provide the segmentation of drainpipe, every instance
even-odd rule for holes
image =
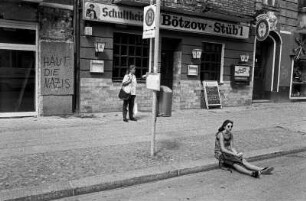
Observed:
[[[79,113],[80,111],[80,10],[81,12],[80,4],[80,0],[74,0],[74,40],[75,45],[74,52],[74,68],[75,66],[74,73],[74,87],[73,106],[73,113]]]

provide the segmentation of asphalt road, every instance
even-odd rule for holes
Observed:
[[[186,201],[241,201],[261,201],[265,200],[270,201],[306,201],[306,152],[304,152],[262,161],[254,162],[254,164],[265,166],[274,166],[275,170],[272,175],[263,175],[258,179],[243,175],[236,172],[231,173],[228,171],[219,169],[202,173],[183,176],[161,181],[120,189],[90,194],[62,199],[57,201]]]

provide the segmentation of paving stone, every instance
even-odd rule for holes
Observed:
[[[287,103],[285,104],[265,104],[234,108],[227,108],[212,110],[188,110],[173,112],[173,116],[168,118],[158,118],[157,125],[157,152],[155,157],[150,156],[151,123],[153,119],[149,113],[138,113],[139,122],[122,123],[121,113],[93,114],[86,114],[80,118],[74,115],[65,117],[41,117],[37,119],[30,118],[12,119],[0,119],[0,170],[0,191],[11,190],[26,187],[36,187],[47,186],[55,183],[76,180],[83,178],[115,174],[150,168],[181,164],[194,163],[200,160],[213,160],[215,132],[225,119],[234,119],[234,134],[235,144],[241,152],[260,150],[306,141],[305,128],[306,117],[300,114],[306,114],[306,103]]]

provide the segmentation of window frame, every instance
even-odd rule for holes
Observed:
[[[147,72],[148,72],[149,68],[149,40],[147,39],[142,39],[142,35],[137,33],[131,33],[127,32],[115,31],[113,34],[113,58],[112,77],[112,81],[115,82],[121,82],[124,76],[120,77],[121,72],[124,68],[125,71],[128,67],[128,66],[133,64],[136,65],[136,73],[140,71],[140,75],[142,75]],[[120,35],[120,36],[124,35],[127,39],[127,43],[122,43],[121,38],[119,42],[118,44],[115,40],[116,34]],[[122,66],[121,63],[121,59],[122,57],[126,57],[126,66]],[[143,83],[146,81],[142,79],[141,80],[141,76],[137,76],[137,80],[139,83]],[[121,54],[122,48],[124,46],[126,50],[126,54],[124,55]],[[114,77],[114,73],[118,68],[119,70],[119,76]],[[133,49],[134,53],[133,56],[129,54],[130,49]],[[130,42],[131,38],[133,38],[128,36],[133,36],[135,37],[131,40],[134,40],[134,44]],[[142,42],[139,44],[137,44],[137,36]],[[117,65],[116,59],[119,59],[119,64],[117,67],[116,63]],[[140,52],[140,56],[138,56],[137,51],[138,49]],[[140,65],[136,62],[137,58],[139,63],[140,60],[141,65]],[[148,54],[145,56],[143,56],[145,51]],[[117,52],[116,46],[118,45],[118,52]],[[131,58],[134,62],[131,63],[130,60]],[[146,61],[146,66],[144,66],[144,61]],[[147,40],[146,44],[142,41]],[[147,51],[143,50],[147,49]],[[129,48],[132,47],[134,48]]]
[[[202,52],[201,59],[199,68],[199,77],[201,81],[201,82],[205,80],[201,80],[202,61],[203,57],[203,53],[204,53],[203,49],[204,43],[208,43],[221,45],[221,52],[220,69],[219,80],[212,80],[214,81],[218,81],[219,84],[223,84],[224,82],[224,59],[225,47],[225,43],[216,42],[208,41],[202,41],[201,44],[202,42],[201,50],[202,48]]]
[[[7,43],[0,43],[0,49],[9,50],[35,51],[35,90],[34,105],[35,111],[31,112],[0,112],[0,117],[13,117],[34,116],[38,116],[39,112],[38,91],[39,82],[40,78],[40,71],[38,70],[39,62],[39,56],[38,29],[38,25],[37,23],[25,22],[19,22],[8,20],[1,20],[0,18],[0,27],[10,28],[21,29],[26,29],[33,30],[36,32],[35,37],[36,37],[34,45]]]

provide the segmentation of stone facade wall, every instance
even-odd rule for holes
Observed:
[[[212,5],[220,10],[227,12],[231,12],[236,13],[242,15],[247,15],[252,16],[254,13],[254,0],[242,0],[244,1],[238,0],[208,0],[208,3],[211,3]]]
[[[118,99],[118,94],[121,87],[121,83],[113,82],[112,79],[88,78],[82,78],[80,84],[80,106],[81,104],[80,113],[105,112],[117,112],[122,110],[122,100]],[[152,94],[151,90],[146,89],[145,84],[139,83],[137,87],[136,102],[138,106],[138,111],[148,111],[152,110]]]
[[[243,85],[244,86],[232,86],[230,82],[224,82],[224,84],[219,86],[221,102],[224,107],[238,106],[247,105],[252,105],[252,87]],[[195,109],[206,108],[204,94],[204,90],[202,85],[199,81],[193,80],[185,81],[181,81],[181,105],[180,109]]]
[[[194,109],[201,108],[201,92],[203,88],[200,81],[198,80],[182,80],[181,83],[181,92],[180,94],[181,98],[180,105],[180,109]]]
[[[224,84],[220,86],[219,85],[221,100],[222,105],[226,107],[229,106],[234,106],[251,105],[252,103],[252,88],[250,85],[236,86],[232,87],[230,82],[224,82]]]

